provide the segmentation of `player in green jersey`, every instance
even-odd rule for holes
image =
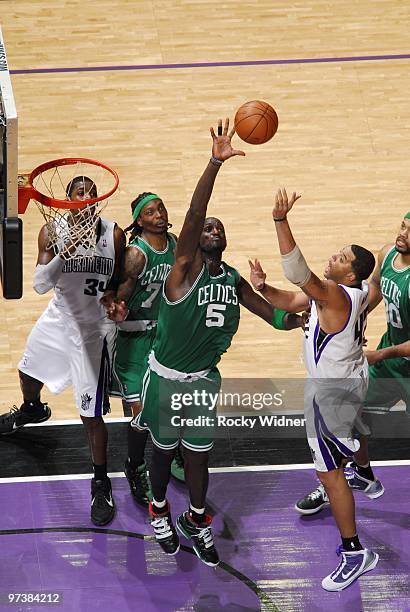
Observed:
[[[228,135],[229,123],[228,118],[222,131],[222,120],[218,124],[218,136],[211,130],[213,142],[211,158],[195,189],[177,244],[174,264],[164,286],[155,341],[148,360],[149,366],[144,376],[142,391],[142,411],[133,422],[140,429],[149,429],[154,443],[151,474],[153,500],[150,509],[156,539],[167,554],[176,554],[180,547],[178,535],[173,524],[166,496],[172,458],[181,438],[184,450],[185,476],[189,492],[190,506],[177,520],[178,531],[191,540],[196,554],[206,565],[215,566],[220,562],[213,541],[210,517],[205,514],[205,500],[208,484],[208,455],[213,443],[213,428],[216,420],[212,402],[219,392],[220,376],[217,366],[222,354],[228,349],[239,324],[240,304],[281,330],[300,326],[300,317],[281,311],[277,311],[251,288],[235,269],[222,262],[222,254],[226,247],[225,231],[221,221],[213,217],[206,218],[207,207],[216,177],[222,165],[228,158],[245,153],[232,148],[231,141],[234,129]],[[176,415],[174,401],[179,398],[185,401],[185,407]]]
[[[382,337],[376,350],[367,352],[367,357],[370,367],[369,372],[370,376],[369,387],[366,399],[366,404],[370,410],[379,408],[383,412],[395,405],[399,400],[403,400],[406,406],[406,412],[410,416],[410,211],[402,221],[399,234],[394,245],[387,245],[381,251],[379,257],[379,269],[377,277],[373,277],[373,282],[376,286],[374,291],[377,304],[382,298],[386,309],[387,329]]]
[[[376,350],[365,352],[369,365],[369,387],[366,395],[365,406],[370,411],[386,412],[402,399],[406,406],[406,414],[410,415],[410,211],[402,220],[400,230],[394,245],[390,244],[383,247],[379,253],[377,265],[369,286],[369,311],[373,310],[383,299],[386,311],[387,329],[382,337]],[[346,472],[348,483],[351,488],[362,492],[371,499],[379,498],[384,492],[384,487],[374,476],[369,460],[367,437],[360,435],[360,449]],[[328,505],[329,501],[323,486],[319,485],[316,489],[297,502],[295,507],[297,511],[303,514],[315,514]]]
[[[167,210],[161,198],[157,195],[150,192],[143,192],[131,204],[133,222],[125,231],[131,233],[120,271],[120,283],[118,287],[115,300],[109,300],[106,305],[108,316],[117,322],[119,330],[117,338],[110,395],[123,399],[124,414],[136,416],[141,410],[140,396],[142,376],[146,369],[146,361],[155,337],[163,281],[168,274],[174,261],[176,237],[168,232],[169,227]],[[141,432],[130,426],[128,430],[128,456],[124,467],[132,495],[137,502],[147,506],[152,497],[150,483],[144,458],[144,454],[148,432]],[[175,469],[179,470],[180,460]]]

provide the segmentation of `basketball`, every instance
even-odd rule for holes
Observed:
[[[242,140],[250,144],[256,145],[265,143],[271,139],[276,133],[278,126],[278,118],[274,109],[267,102],[256,100],[244,103],[237,111],[234,119],[235,131]]]

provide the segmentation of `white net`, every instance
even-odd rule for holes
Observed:
[[[98,223],[100,215],[108,202],[106,198],[101,198],[103,194],[107,194],[115,187],[115,176],[104,167],[96,164],[78,160],[76,163],[58,165],[40,172],[33,181],[33,186],[39,193],[65,203],[69,203],[72,208],[66,209],[59,206],[47,205],[35,200],[38,208],[44,218],[48,233],[48,240],[47,249],[53,249],[55,253],[66,259],[82,257],[92,257],[95,248],[98,235]],[[101,197],[100,201],[87,204],[87,200]]]
[[[89,205],[82,209],[73,211],[46,206],[37,201],[35,202],[43,217],[47,226],[48,238],[46,249],[53,249],[55,253],[66,259],[70,259],[73,257],[92,257],[96,244],[98,233],[97,231],[99,218],[102,210],[105,206],[106,202],[102,205]]]

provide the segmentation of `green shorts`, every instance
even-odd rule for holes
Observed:
[[[402,358],[381,361],[369,367],[369,385],[365,403],[365,408],[374,408],[387,411],[402,399],[406,405],[406,411],[410,414],[410,361]],[[377,348],[384,348],[389,345],[384,335]]]
[[[119,331],[117,337],[115,354],[114,355],[112,376],[110,388],[110,396],[119,397],[128,402],[140,401],[142,379],[147,367],[147,358],[155,338],[156,329],[143,332],[129,332]]]
[[[206,378],[188,382],[171,381],[160,376],[148,368],[144,376],[143,381],[141,398],[143,410],[132,422],[135,427],[142,430],[146,429],[150,431],[153,443],[162,450],[171,450],[177,447],[180,440],[183,446],[190,450],[203,452],[208,451],[213,447],[214,431],[216,424],[216,411],[221,383],[221,378],[217,367],[210,371]]]
[[[406,411],[410,414],[410,361],[408,367],[396,362],[403,362],[403,359],[394,359],[382,361],[369,367],[369,385],[365,403],[365,408],[374,408],[387,411],[402,399],[406,405]]]

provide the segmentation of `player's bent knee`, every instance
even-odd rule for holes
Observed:
[[[326,472],[322,472],[318,471],[316,472],[319,479],[322,484],[326,487],[338,486],[341,481],[345,480],[344,473],[342,468],[336,468]]]

